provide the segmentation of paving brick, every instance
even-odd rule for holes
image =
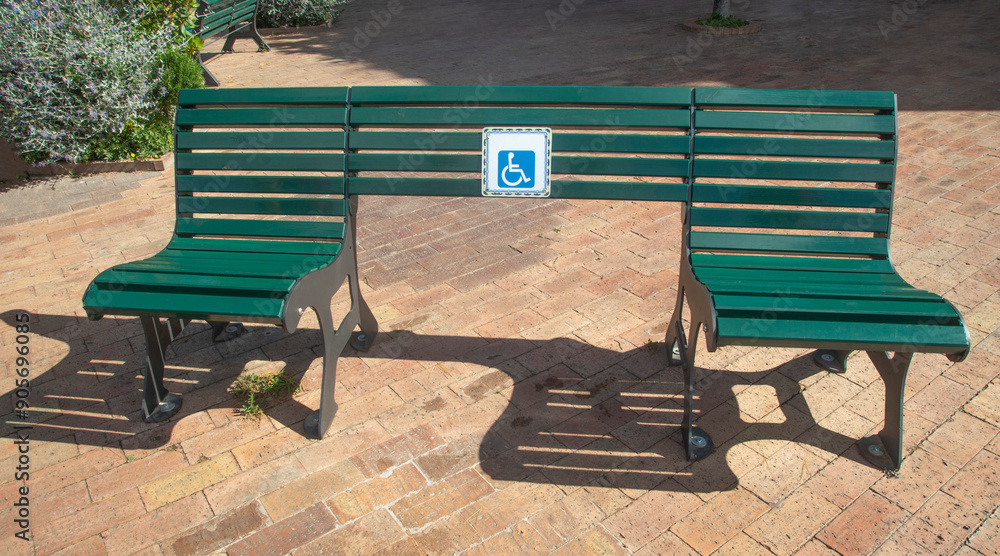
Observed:
[[[722,546],[760,516],[767,512],[768,506],[749,491],[742,488],[737,488],[719,494],[703,505],[697,508],[675,524],[670,530],[701,554],[707,554]]]
[[[553,556],[588,555],[599,555],[604,556],[629,554],[629,551],[606,530],[601,525],[596,525],[553,552]]]
[[[147,547],[163,539],[188,529],[214,516],[204,496],[199,492],[178,501],[111,528],[101,534],[109,555],[130,554]]]
[[[286,519],[258,530],[253,534],[230,546],[225,550],[229,556],[249,555],[258,556],[271,555],[278,556],[286,554],[295,548],[306,544],[333,529],[337,524],[336,520],[325,505],[321,503],[310,507]]]
[[[280,521],[306,508],[346,490],[363,480],[363,476],[351,462],[345,460],[293,481],[261,497],[260,501],[267,513],[274,522]]]
[[[861,496],[830,523],[816,538],[842,554],[867,554],[872,552],[880,545],[909,517],[908,513],[881,496],[869,491]]]
[[[121,465],[87,479],[86,484],[93,500],[98,501],[118,493],[141,486],[158,478],[188,466],[183,453],[178,450],[156,452],[148,457],[132,461],[127,461]]]
[[[443,445],[444,441],[428,426],[424,425],[415,428],[405,433],[361,452],[351,458],[355,466],[368,478],[375,477],[392,468],[404,463]]]
[[[967,546],[985,555],[996,555],[1000,550],[996,545],[996,539],[1000,537],[1000,512],[994,511],[973,533],[968,539]]]
[[[637,556],[660,556],[668,554],[679,556],[696,556],[698,553],[672,532],[668,531],[655,539],[640,550],[634,553]]]
[[[466,556],[490,556],[498,554],[541,555],[549,553],[550,548],[540,534],[528,522],[521,521],[510,528],[510,529],[487,539],[480,545],[474,546],[466,552]]]
[[[1000,457],[987,451],[983,451],[978,454],[956,474],[940,490],[954,497],[965,505],[980,511],[993,511],[1000,503]]]
[[[741,486],[751,491],[767,503],[772,504],[779,502],[824,467],[826,462],[821,458],[802,447],[795,444],[790,444],[741,477],[740,482]]]
[[[766,547],[776,555],[785,555],[793,553],[808,541],[829,522],[840,513],[840,508],[807,489],[798,489],[745,529],[745,533]]]
[[[450,516],[432,523],[418,532],[409,536],[417,554],[429,556],[443,556],[460,553],[471,547],[480,540],[474,531],[465,520],[457,516]],[[405,553],[405,550],[396,550],[391,546],[387,554]]]
[[[994,381],[988,387],[978,394],[965,406],[964,411],[994,426],[1000,427],[1000,394],[1000,382]]]
[[[336,529],[290,552],[294,556],[315,554],[320,555],[334,555],[367,556],[385,548],[402,538],[405,534],[397,521],[384,508],[344,526]]]
[[[185,497],[231,477],[241,471],[235,459],[230,453],[226,452],[215,457],[192,465],[143,485],[139,487],[139,491],[148,510],[152,510]]]
[[[451,514],[485,496],[493,491],[493,487],[474,470],[470,469],[456,474],[436,484],[430,486],[398,501],[390,509],[404,527],[411,528],[419,528],[441,517]]]
[[[416,492],[419,494],[426,485],[426,479],[412,463],[408,463],[394,469],[388,476],[379,476],[359,484],[349,490],[335,496],[327,502],[330,509],[340,522],[345,523],[370,513],[377,508],[391,504],[399,500],[408,494]]]
[[[231,451],[242,469],[246,470],[271,461],[278,457],[295,451],[299,448],[310,443],[311,439],[305,436],[298,428],[282,427],[266,435],[235,447]]]
[[[225,514],[207,520],[160,543],[164,556],[189,556],[210,553],[245,537],[269,524],[267,517],[259,503],[252,502]]]
[[[702,499],[687,491],[676,482],[668,479],[665,483],[641,496],[629,505],[604,521],[603,526],[619,539],[628,548],[634,551],[645,546],[671,527],[685,516],[703,504]]]
[[[884,477],[872,486],[872,490],[882,495],[891,501],[909,512],[913,513],[949,479],[959,470],[958,466],[950,466],[947,462],[924,450],[918,449],[905,458],[897,475]]]
[[[145,511],[139,493],[135,490],[130,490],[121,494],[95,503],[75,514],[53,521],[39,523],[32,533],[36,552],[47,553],[66,547],[105,530],[117,524],[122,523],[142,515]]]
[[[527,481],[522,483],[512,484],[490,494],[490,489],[486,489],[477,483],[473,483],[481,496],[455,514],[464,519],[482,539],[491,537],[508,528],[518,521],[539,511],[563,498],[565,494],[559,486],[539,481]]]
[[[98,474],[126,462],[126,459],[121,450],[110,448],[101,448],[101,449],[88,452],[77,457],[48,467],[45,472],[32,481],[31,491],[37,496],[60,489]]]
[[[855,450],[850,450],[841,457],[836,458],[808,481],[805,486],[841,508],[846,508],[885,474],[873,467]]]
[[[205,488],[204,493],[216,515],[221,515],[304,477],[305,473],[300,463],[291,454],[271,461],[265,464],[237,474],[211,486]]]
[[[954,498],[944,493],[937,493],[909,520],[899,530],[896,536],[914,542],[931,554],[953,554],[986,518],[987,514],[963,504]]]
[[[974,390],[945,377],[937,377],[928,386],[906,401],[907,409],[918,414],[931,421],[938,424],[944,423],[951,415],[976,394]]]

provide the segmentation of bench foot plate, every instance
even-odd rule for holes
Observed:
[[[375,338],[370,337],[363,332],[356,332],[351,335],[350,343],[351,347],[356,350],[362,352],[368,352]]]
[[[180,396],[169,392],[158,405],[156,409],[148,416],[143,419],[148,423],[155,423],[164,421],[175,415],[180,409],[182,405],[182,400]]]
[[[841,374],[846,372],[846,360],[851,351],[831,350],[820,349],[813,352],[813,362],[820,368],[828,372]]]
[[[863,438],[857,442],[861,452],[865,459],[871,464],[877,468],[891,472],[898,470],[898,466],[894,464],[884,444],[878,434]]]
[[[303,424],[303,428],[306,435],[311,438],[318,439],[322,439],[325,432],[325,430],[320,431],[321,417],[321,410],[316,410],[308,415]],[[335,414],[337,410],[337,405],[334,403],[332,408],[330,408],[333,414]]]
[[[690,437],[683,438],[683,442],[686,447],[688,461],[695,461],[703,459],[712,453],[714,449],[714,444],[710,436],[703,430],[697,427],[691,427],[690,432]],[[688,437],[687,432],[682,430],[682,436]]]

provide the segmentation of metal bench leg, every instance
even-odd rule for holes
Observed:
[[[902,461],[903,413],[903,401],[906,374],[913,356],[913,352],[898,352],[890,359],[887,353],[868,351],[869,356],[883,380],[885,387],[885,416],[883,429],[876,435],[864,438],[859,441],[859,446],[864,457],[874,466],[892,472],[898,471]]]
[[[686,448],[686,456],[689,461],[700,460],[710,455],[714,447],[711,437],[701,429],[693,425],[693,413],[695,374],[694,364],[697,346],[697,339],[701,323],[693,323],[688,341],[685,340],[684,331],[680,320],[677,320],[675,330],[685,382],[684,397],[684,411],[682,423],[682,441]]]
[[[358,309],[360,322],[361,331],[356,333],[351,337],[350,344],[356,351],[367,352],[373,344],[378,332],[378,322],[367,304],[361,294],[356,275],[349,278],[352,301]]]
[[[165,322],[153,317],[140,317],[147,345],[147,365],[144,377],[142,408],[145,422],[151,423],[160,422],[170,418],[178,412],[182,404],[180,396],[168,392],[163,384],[164,368],[164,358],[167,347],[182,330],[189,321],[168,318]]]
[[[351,312],[344,318],[339,327],[335,327],[331,307],[332,297],[324,302],[321,307],[314,307],[320,324],[320,328],[324,343],[323,375],[322,379],[320,409],[311,413],[304,422],[304,430],[307,435],[314,438],[322,439],[333,420],[338,408],[335,398],[336,376],[336,369],[339,355],[347,345],[356,322],[356,315]]]
[[[206,87],[217,87],[221,84],[211,71],[207,67],[205,63],[212,58],[218,55],[218,53],[197,53],[195,56],[202,68]]]

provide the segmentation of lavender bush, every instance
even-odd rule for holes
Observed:
[[[141,11],[111,7],[101,0],[0,0],[0,83],[0,128],[19,149],[26,160],[37,164],[86,161],[89,145],[120,133],[129,125],[135,126],[167,91],[159,86],[161,68],[160,56],[169,46],[168,29],[155,30],[143,35],[139,30]]]
[[[343,0],[260,0],[257,15],[257,24],[258,28],[310,26],[323,24],[340,14],[335,8]]]

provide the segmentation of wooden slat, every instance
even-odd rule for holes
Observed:
[[[177,212],[183,213],[285,215],[344,216],[345,202],[341,199],[317,198],[308,199],[298,198],[254,198],[210,197],[202,196],[196,197],[182,196],[177,198]]]
[[[400,104],[418,105],[423,104],[457,105],[459,109],[468,104],[477,105],[504,104],[530,105],[536,104],[559,105],[563,104],[616,105],[689,105],[691,98],[691,90],[687,88],[651,87],[579,87],[557,86],[513,86],[497,87],[482,85],[478,86],[358,86],[352,88],[351,103],[356,106]]]
[[[169,250],[204,251],[223,253],[281,253],[307,255],[334,256],[338,254],[342,246],[341,243],[309,241],[283,241],[240,239],[200,238],[177,237],[175,236],[165,248]]]
[[[614,109],[491,107],[481,107],[460,112],[453,108],[401,107],[397,108],[363,107],[353,107],[351,114],[351,125],[445,126],[572,126],[617,129],[625,127],[688,128],[690,124],[689,110],[630,109]]]
[[[691,249],[707,251],[761,253],[784,253],[853,256],[869,256],[882,258],[888,256],[888,245],[886,239],[872,238],[853,238],[800,235],[787,235],[691,231],[690,236]]]
[[[281,221],[247,220],[239,219],[197,219],[180,217],[177,221],[176,232],[182,235],[203,235],[284,238],[342,239],[344,232],[344,223]]]
[[[740,131],[821,133],[856,134],[884,134],[891,135],[895,133],[895,118],[891,115],[855,115],[833,114],[721,111],[710,111],[696,110],[695,115],[695,128],[699,130],[725,130]]]
[[[831,139],[817,139],[765,137],[716,136],[696,135],[695,140],[695,154],[707,154],[788,157],[796,156],[809,157],[894,160],[895,156],[895,141]]]
[[[889,223],[888,214],[779,210],[740,209],[692,207],[691,212],[691,226],[703,226],[745,228],[761,228],[863,232],[887,232]]]
[[[89,314],[109,314],[127,316],[150,316],[162,318],[182,318],[218,321],[254,322],[273,324],[280,324],[285,299],[217,295],[191,294],[176,292],[168,295],[160,292],[105,291],[93,286],[88,291],[83,302]]]
[[[295,87],[293,88],[218,88],[184,89],[179,92],[178,104],[182,106],[219,104],[226,105],[258,105],[265,104],[300,105],[338,105],[343,108],[347,104],[348,87]],[[273,110],[282,111],[278,108]]]
[[[281,128],[292,126],[343,125],[346,120],[346,109],[341,107],[276,107],[272,108],[202,108],[196,109],[182,108],[177,111],[176,121],[178,126],[204,125],[209,126],[272,126]]]
[[[189,275],[170,273],[144,272],[125,272],[117,270],[110,270],[102,273],[95,279],[95,283],[109,287],[118,287],[132,291],[163,291],[168,293],[180,290],[215,290],[222,294],[267,296],[274,293],[286,294],[295,282],[294,278],[270,278],[239,276],[201,275]]]
[[[894,166],[881,164],[820,163],[812,162],[788,162],[753,160],[696,159],[693,165],[694,177],[759,179],[830,181],[853,182],[872,182],[889,183],[893,180]]]
[[[706,184],[696,183],[693,190],[693,202],[716,203],[752,204],[857,208],[890,208],[892,191],[881,189],[849,189],[835,188],[760,186],[725,184]]]
[[[894,351],[944,353],[960,353],[968,350],[968,339],[962,326],[884,323],[862,324],[850,321],[842,322],[829,320],[821,321],[783,320],[764,321],[760,319],[719,318],[717,322],[720,345],[738,345],[878,351]]]
[[[895,273],[866,273],[830,271],[824,272],[766,268],[758,269],[705,267],[696,269],[697,276],[704,281],[755,282],[765,282],[775,284],[828,284],[849,285],[861,290],[872,285],[891,285],[903,287],[909,287],[907,283]]]
[[[552,137],[552,151],[616,153],[688,154],[690,138],[685,135],[656,135],[581,133],[574,133],[555,131]],[[392,150],[425,152],[439,150],[453,150],[482,151],[482,134],[478,132],[402,132],[380,131],[355,131],[350,134],[351,149]]]
[[[951,306],[939,300],[891,300],[853,299],[841,297],[831,299],[826,298],[736,294],[715,294],[713,298],[716,309],[720,316],[742,316],[746,318],[766,318],[769,314],[779,317],[796,318],[796,315],[829,315],[835,320],[849,320],[860,323],[875,322],[891,317],[900,321],[935,320],[939,325],[957,319],[957,315]]]
[[[178,132],[176,138],[176,149],[235,149],[242,150],[265,149],[269,150],[288,149],[298,149],[319,150],[323,149],[344,150],[346,134],[342,131],[310,132],[277,132],[265,130],[249,132]]]
[[[339,153],[320,154],[308,153],[236,153],[176,153],[175,162],[177,170],[286,171],[313,171],[344,172],[344,155]]]
[[[345,194],[344,185],[345,179],[341,176],[240,176],[220,174],[212,175],[181,175],[175,177],[177,193],[205,192],[214,193],[271,193],[341,195]]]
[[[893,110],[895,96],[892,92],[862,91],[750,89],[728,88],[695,88],[694,93],[695,105],[700,106],[730,106],[768,108],[850,109]]]
[[[878,273],[896,273],[889,260],[781,256],[743,255],[729,255],[696,253],[691,256],[692,263],[696,268],[709,267],[740,269],[766,269],[812,271],[821,272],[833,271],[839,272]]]
[[[937,295],[913,288],[908,285],[869,285],[862,289],[850,284],[801,283],[727,280],[714,279],[704,282],[713,295],[727,294],[742,295],[791,296],[808,296],[824,298],[864,299],[929,300],[941,299]]]
[[[682,177],[687,175],[688,161],[681,159],[595,157],[580,156],[554,156],[551,161],[551,173],[556,174],[653,176],[664,177]],[[353,153],[349,156],[350,172],[369,171],[463,172],[482,172],[481,154],[420,154],[412,156],[403,154]]]

